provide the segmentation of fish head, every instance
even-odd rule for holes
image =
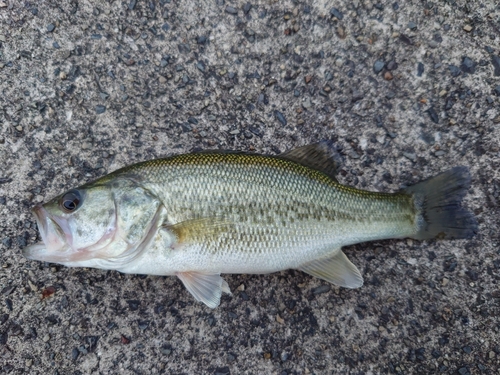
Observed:
[[[79,266],[105,268],[113,268],[98,265],[118,259],[122,263],[134,255],[135,251],[152,235],[152,229],[160,203],[151,193],[134,182],[126,179],[116,179],[111,181],[104,180],[67,191],[44,204],[37,204],[32,210],[37,222],[42,242],[29,246],[23,250],[23,254],[29,259],[63,264],[69,266]]]

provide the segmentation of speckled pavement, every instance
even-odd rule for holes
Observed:
[[[388,1],[204,1],[148,0],[112,1],[0,0],[0,321],[0,374],[455,374],[497,374],[500,363],[499,152],[500,130],[500,8],[496,0]],[[344,250],[365,276],[365,286],[355,290],[339,289],[295,270],[269,275],[226,275],[234,295],[225,297],[215,311],[195,301],[176,278],[128,275],[91,269],[74,269],[24,259],[20,249],[39,240],[30,206],[133,162],[200,149],[230,149],[275,154],[322,139],[333,139],[344,158],[339,177],[340,182],[369,190],[394,191],[457,165],[469,166],[474,180],[464,204],[478,216],[479,232],[473,240],[439,241],[392,240],[355,245]]]

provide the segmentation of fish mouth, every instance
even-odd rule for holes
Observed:
[[[72,225],[71,218],[65,218],[50,214],[41,204],[37,204],[31,211],[35,217],[42,241],[24,248],[22,252],[25,257],[32,260],[70,265],[76,262],[80,262],[103,256],[103,251],[109,243],[113,241],[116,234],[116,224],[117,218],[114,216],[108,226],[107,230],[100,240],[96,243],[87,247],[77,248],[74,243],[71,228]]]
[[[38,204],[31,210],[35,217],[40,234],[42,238],[42,242],[31,245],[23,249],[23,255],[27,258],[31,260],[54,262],[60,262],[68,259],[68,250],[70,250],[71,236],[68,230],[64,230],[66,226],[62,220],[53,219],[41,204]]]

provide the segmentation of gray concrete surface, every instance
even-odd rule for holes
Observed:
[[[352,1],[207,1],[147,0],[113,1],[0,0],[0,341],[0,372],[8,374],[423,374],[495,374],[500,366],[500,290],[499,228],[500,10],[497,1],[356,0]],[[338,289],[297,271],[261,276],[233,275],[225,277],[235,294],[225,297],[215,311],[195,302],[175,278],[134,276],[89,269],[73,269],[23,259],[21,248],[38,240],[36,224],[29,210],[34,204],[125,165],[147,159],[200,149],[235,149],[273,154],[323,139],[334,139],[345,158],[340,181],[361,188],[390,192],[456,165],[469,165],[474,179],[465,203],[479,218],[479,233],[472,241],[383,241],[352,246],[345,251],[366,277],[361,290]]]

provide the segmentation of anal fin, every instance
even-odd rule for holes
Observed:
[[[176,274],[189,292],[193,295],[196,300],[204,303],[211,308],[216,308],[220,303],[220,299],[223,292],[229,294],[231,294],[230,288],[225,280],[218,274],[211,274],[192,271],[194,272],[181,272]]]
[[[338,251],[335,255],[329,257],[318,259],[300,266],[298,269],[304,272],[333,284],[348,288],[360,288],[363,284],[363,278],[360,272],[357,268],[347,257],[342,251]]]

